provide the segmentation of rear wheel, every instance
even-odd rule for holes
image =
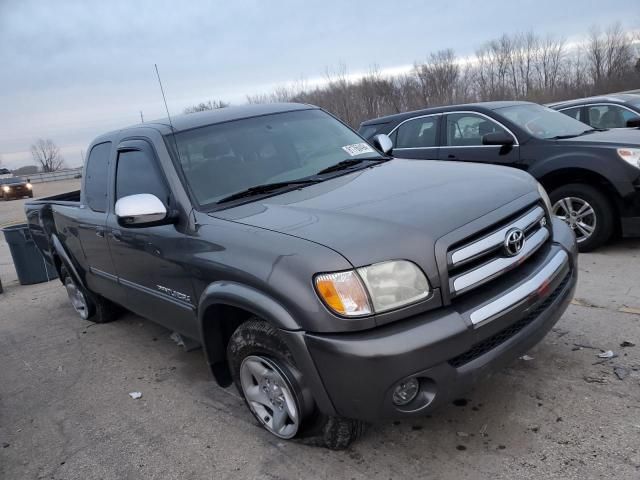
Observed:
[[[555,189],[549,194],[553,207],[553,215],[567,223],[574,232],[580,252],[586,252],[594,250],[606,242],[612,235],[614,228],[614,210],[609,201],[600,190],[586,184],[570,184]]]
[[[243,396],[250,411],[262,426],[273,435],[283,439],[304,438],[306,442],[336,450],[346,448],[363,433],[363,422],[339,417],[331,417],[324,415],[317,410],[310,391],[304,384],[301,372],[296,368],[293,358],[286,344],[276,329],[266,322],[253,318],[240,325],[232,335],[227,348],[227,355],[234,383]]]
[[[89,291],[75,281],[64,266],[61,268],[61,275],[62,281],[66,289],[71,304],[74,309],[82,319],[92,321],[96,323],[106,323],[115,320],[122,312],[121,307],[100,296]]]

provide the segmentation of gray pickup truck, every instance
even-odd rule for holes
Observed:
[[[26,212],[33,238],[56,269],[79,316],[101,323],[113,319],[120,309],[130,310],[200,343],[217,382],[224,387],[235,383],[256,419],[271,433],[283,439],[302,437],[330,448],[344,448],[360,435],[365,422],[422,415],[458,397],[491,372],[518,357],[540,341],[566,310],[577,280],[575,237],[565,223],[551,216],[547,193],[530,175],[510,168],[443,161],[427,162],[390,158],[385,136],[369,143],[325,111],[308,105],[279,104],[228,108],[134,126],[102,135],[91,144],[80,191],[27,203]]]

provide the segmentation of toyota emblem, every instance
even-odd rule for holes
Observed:
[[[523,231],[519,228],[512,228],[506,233],[504,243],[503,245],[506,255],[510,257],[517,255],[521,251],[524,246],[525,242],[525,236]]]

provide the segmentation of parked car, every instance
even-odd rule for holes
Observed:
[[[358,132],[370,141],[378,134],[388,135],[392,139],[394,155],[406,158],[449,160],[489,163],[514,167],[528,172],[541,182],[548,192],[552,202],[553,215],[567,222],[575,233],[581,251],[591,251],[604,243],[615,233],[620,232],[626,236],[640,236],[640,133],[633,130],[601,131],[546,107],[527,102],[489,102],[427,109],[388,116],[363,122]]]
[[[0,198],[6,201],[12,199],[17,199],[27,197],[33,198],[33,188],[30,182],[26,179],[22,177],[10,177],[6,178],[0,178]]]
[[[613,94],[611,95],[585,98],[553,103],[548,106],[595,128],[602,129],[636,127],[640,126],[640,94]]]
[[[235,107],[175,117],[172,126],[165,120],[123,129],[98,137],[90,147],[80,191],[27,203],[26,212],[33,238],[57,271],[79,316],[101,322],[113,319],[119,305],[201,343],[215,379],[224,387],[234,382],[258,422],[283,440],[303,435],[331,448],[344,448],[361,433],[363,421],[424,415],[460,396],[489,372],[518,357],[542,339],[565,311],[575,289],[577,248],[570,228],[551,215],[546,191],[527,173],[500,167],[394,159],[374,149],[348,127],[318,108],[294,103]]]

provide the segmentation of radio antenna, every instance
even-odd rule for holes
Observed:
[[[174,129],[169,111],[164,91],[158,69],[157,64],[154,64],[154,65],[158,80],[165,107],[170,125],[172,130]]]
[[[163,99],[165,107],[173,138],[179,162],[182,164],[181,155],[180,157],[180,152],[175,134],[175,130],[173,126],[166,99],[163,87],[159,73],[158,69],[157,64],[154,64],[155,69],[157,76]]]

